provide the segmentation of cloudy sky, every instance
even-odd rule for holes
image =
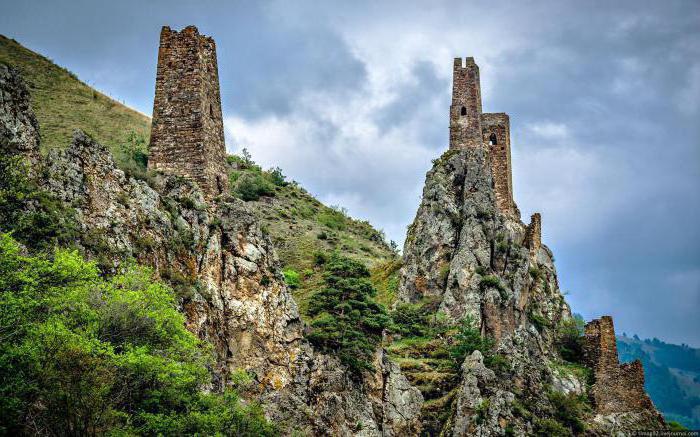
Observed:
[[[417,209],[426,170],[447,147],[452,57],[474,56],[481,70],[484,111],[511,114],[515,198],[525,218],[537,210],[543,214],[543,239],[555,252],[562,285],[574,310],[589,318],[611,313],[618,331],[700,346],[700,11],[700,2],[693,0],[653,1],[570,1],[484,2],[450,1],[363,1],[169,2],[134,0],[106,1],[1,1],[0,32],[55,60],[92,85],[146,114],[151,114],[159,31],[163,24],[179,29],[193,23],[217,41],[227,146],[232,153],[246,146],[264,167],[278,166],[327,204],[343,205],[356,217],[367,219],[400,243]]]

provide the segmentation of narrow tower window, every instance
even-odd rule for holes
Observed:
[[[464,116],[468,113],[467,112],[466,107],[462,106],[464,107],[461,107],[461,115]]]
[[[489,138],[489,145],[497,145],[497,137],[495,133],[492,133]]]

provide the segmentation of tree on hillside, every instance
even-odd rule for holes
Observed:
[[[370,272],[363,264],[335,253],[326,264],[325,281],[325,288],[313,295],[309,308],[309,313],[313,318],[311,325],[310,341],[321,349],[338,357],[342,363],[346,365],[354,377],[358,377],[364,370],[374,370],[371,363],[372,355],[381,340],[381,331],[390,325],[390,319],[385,308],[373,300],[376,291],[369,280]]]
[[[56,250],[52,256],[26,256],[16,241],[7,234],[0,234],[0,379],[0,435],[222,435],[261,436],[278,434],[275,427],[265,420],[262,409],[254,404],[242,404],[234,391],[218,394],[203,391],[211,384],[211,351],[185,328],[184,316],[178,311],[173,291],[163,284],[154,280],[152,271],[134,265],[109,278],[102,277],[94,263],[86,262],[76,251]]]

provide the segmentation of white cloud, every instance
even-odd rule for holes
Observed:
[[[569,137],[569,128],[565,124],[546,121],[542,122],[532,123],[526,126],[527,129],[540,138],[548,140],[562,140]]]

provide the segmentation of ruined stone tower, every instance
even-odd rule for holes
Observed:
[[[189,26],[178,33],[165,26],[161,30],[155,93],[148,168],[178,175],[195,180],[208,198],[223,193],[228,184],[224,166],[226,157],[215,42],[212,38],[200,34],[195,26]]]
[[[490,159],[498,206],[503,212],[514,213],[516,209],[513,199],[511,162],[510,151],[510,135],[509,116],[504,113],[482,113],[482,108],[479,69],[472,57],[467,57],[464,62],[461,58],[455,58],[453,66],[453,82],[452,103],[450,109],[450,148],[488,147],[490,151]]]
[[[658,414],[644,388],[644,373],[642,364],[639,360],[629,363],[619,364],[613,320],[610,316],[604,316],[586,324],[585,329],[584,354],[589,368],[593,369],[593,384],[591,392],[596,409],[596,412],[606,414],[634,411],[647,411],[663,423],[663,418]]]

